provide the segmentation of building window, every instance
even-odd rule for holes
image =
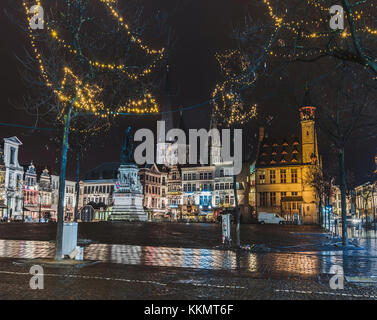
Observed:
[[[260,206],[263,207],[267,207],[267,192],[261,192],[260,195]]]
[[[281,192],[281,197],[282,199],[286,197],[286,192]]]
[[[291,172],[291,178],[292,182],[291,180],[292,183],[296,183],[298,182],[298,178],[297,169],[292,169]]]
[[[281,169],[280,171],[280,175],[281,183],[283,184],[287,183],[286,174],[286,169]]]
[[[291,192],[292,196],[298,196],[298,192]]]
[[[10,164],[13,165],[15,164],[15,149],[14,147],[10,147]]]
[[[217,182],[215,185],[215,190],[219,190],[219,184]]]
[[[265,171],[263,170],[261,170],[259,174],[259,182],[260,184],[264,184],[265,182]]]
[[[270,182],[271,184],[275,184],[276,182],[276,174],[275,170],[270,170]]]
[[[271,192],[270,195],[270,202],[271,206],[276,206],[276,192]]]

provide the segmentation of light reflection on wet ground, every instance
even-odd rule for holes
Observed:
[[[293,252],[248,253],[238,254],[234,252],[218,250],[144,246],[104,244],[92,244],[84,248],[84,259],[89,260],[130,265],[187,268],[231,271],[235,271],[268,277],[272,276],[301,277],[316,277],[323,274],[328,274],[333,264],[343,266],[346,276],[377,276],[377,255],[367,256],[360,251],[351,251],[346,254],[341,251],[332,251],[292,253]],[[54,243],[43,241],[0,240],[0,257],[25,259],[46,258],[52,258],[55,252]]]
[[[355,228],[349,228],[348,230],[349,238],[353,238],[358,240],[358,242],[365,250],[357,252],[359,253],[357,254],[362,255],[377,256],[377,231],[375,230],[370,230],[363,228],[359,230]]]

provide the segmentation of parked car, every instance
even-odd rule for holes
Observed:
[[[281,224],[285,223],[285,219],[275,213],[271,213],[261,212],[258,215],[258,222],[261,224]]]

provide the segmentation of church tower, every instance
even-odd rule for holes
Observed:
[[[301,130],[302,138],[302,159],[303,163],[317,164],[319,160],[318,157],[318,151],[317,138],[315,128],[315,113],[316,107],[312,106],[308,87],[307,86],[304,98],[303,106],[299,109],[300,113]]]
[[[166,70],[165,83],[163,104],[161,120],[164,122],[163,126],[157,128],[157,142],[156,159],[158,164],[163,164],[169,166],[169,156],[172,152],[172,145],[173,141],[166,141],[166,135],[169,130],[173,128],[173,120],[171,102],[171,95],[170,72],[170,68],[167,63]]]
[[[221,153],[221,140],[215,141],[217,140],[212,137],[211,136],[210,145],[210,165],[214,165],[219,164],[222,162]],[[218,125],[217,121],[216,116],[213,110],[212,110],[210,122],[210,130],[214,129],[218,131]],[[220,135],[220,130],[219,133]]]

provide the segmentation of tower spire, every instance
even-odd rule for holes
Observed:
[[[162,114],[161,120],[166,122],[165,123],[165,132],[167,132],[171,129],[173,128],[172,106],[171,99],[171,85],[170,66],[167,62],[166,68],[165,85]]]

